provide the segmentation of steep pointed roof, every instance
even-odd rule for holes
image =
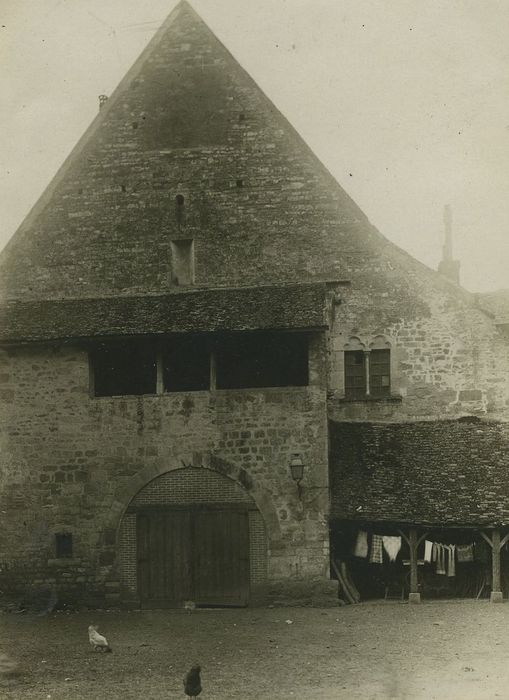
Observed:
[[[171,273],[172,240],[186,238],[195,240],[196,284],[202,287],[300,281],[320,247],[329,248],[327,225],[354,226],[366,218],[297,134],[186,1],[181,1],[173,11],[103,107],[0,257],[0,293],[4,299],[99,297],[173,292]],[[184,215],[176,210],[175,195],[184,196]],[[322,277],[338,276],[332,264]],[[324,264],[317,261],[310,266],[319,269]],[[246,267],[246,255],[250,256],[250,267]]]
[[[174,9],[95,118],[0,257],[0,300],[19,301],[174,295],[183,291],[173,283],[172,266],[179,254],[177,241],[193,241],[195,289],[291,284],[315,281],[353,279],[384,303],[392,316],[426,310],[421,293],[431,282],[440,293],[465,301],[468,295],[407,255],[380,235],[282,115],[185,0]]]

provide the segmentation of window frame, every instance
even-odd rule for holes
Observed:
[[[345,397],[353,400],[366,398],[368,389],[367,384],[366,361],[366,350],[353,349],[344,351],[344,379]],[[361,362],[349,362],[349,359],[355,357],[360,358]],[[358,373],[349,372],[349,368],[359,367]],[[356,387],[354,379],[359,379]]]
[[[391,395],[391,383],[390,348],[382,349],[374,348],[369,351],[369,393],[372,398],[385,398]],[[386,359],[384,361],[374,362],[375,357],[381,356],[382,352]],[[387,377],[388,381],[384,386],[384,378]],[[381,367],[386,371],[376,371]],[[382,378],[378,384],[378,378]]]
[[[391,363],[392,362],[391,347],[362,349],[356,348],[345,348],[343,352],[344,358],[344,395],[346,400],[369,400],[386,399],[391,397],[392,381]],[[361,362],[354,363],[349,360],[355,356],[359,357]],[[356,373],[351,370],[355,367],[359,368]]]

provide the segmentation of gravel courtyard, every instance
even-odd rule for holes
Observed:
[[[0,697],[4,700],[90,700],[97,697],[113,700],[154,700],[183,697],[182,675],[197,660],[202,666],[203,700],[328,699],[415,699],[478,700],[509,697],[509,604],[495,606],[485,602],[463,601],[459,602],[431,602],[416,606],[396,602],[370,603],[334,609],[277,608],[271,609],[126,612],[61,612],[46,616],[0,614],[0,650],[19,660],[22,673],[17,677],[0,679]],[[97,623],[113,647],[113,654],[94,653],[88,645],[87,625]]]

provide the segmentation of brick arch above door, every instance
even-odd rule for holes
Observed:
[[[117,546],[122,517],[133,500],[141,490],[162,475],[175,472],[184,472],[190,468],[206,475],[210,473],[225,477],[229,481],[235,483],[244,493],[250,497],[260,512],[270,539],[276,541],[281,539],[281,525],[271,492],[266,490],[258,481],[243,468],[219,456],[206,452],[196,452],[189,455],[184,455],[171,460],[168,464],[157,467],[152,466],[141,466],[138,472],[128,480],[128,484],[124,483],[117,488],[111,503],[105,529],[110,528],[117,532]]]
[[[144,486],[136,495],[129,506],[134,507],[144,505],[180,505],[202,503],[242,503],[256,507],[254,500],[242,487],[230,478],[209,469],[189,467],[167,472],[157,477]]]
[[[248,517],[249,539],[249,578],[251,589],[264,584],[267,578],[267,533],[263,517],[254,500],[244,488],[227,476],[212,470],[199,467],[186,467],[165,472],[145,484],[132,499],[121,520],[118,537],[119,570],[124,599],[138,599],[138,578],[136,549],[137,535],[137,513],[148,508],[181,508],[201,506],[207,508],[220,508],[224,506],[239,507],[245,511]]]

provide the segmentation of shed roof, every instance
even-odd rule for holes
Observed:
[[[350,423],[331,423],[330,475],[331,479],[331,514],[333,518],[363,521],[407,522],[429,525],[496,525],[509,524],[509,424],[470,419],[432,421],[397,424]]]

